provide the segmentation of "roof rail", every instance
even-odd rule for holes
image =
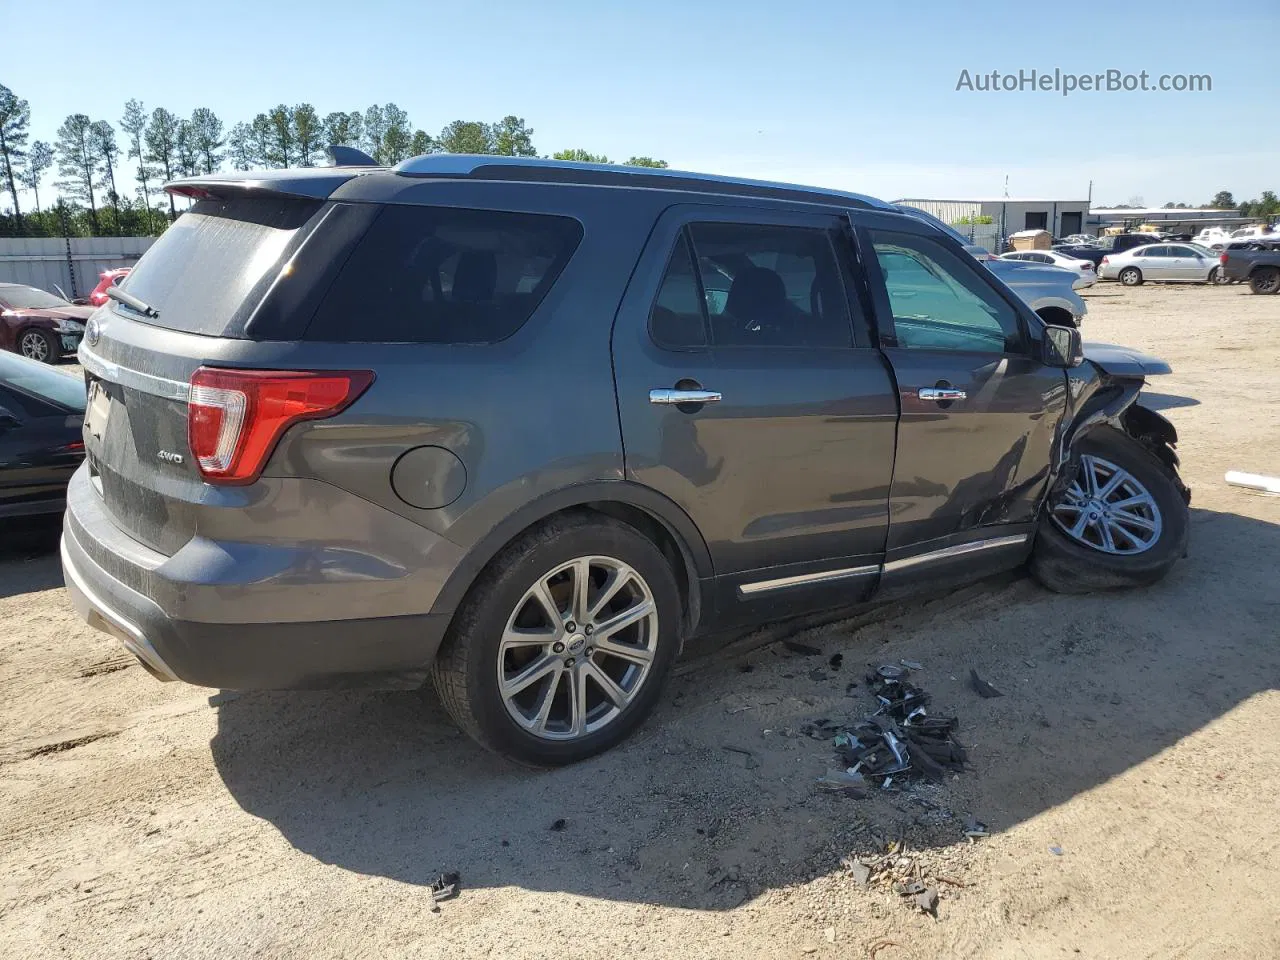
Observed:
[[[470,178],[638,187],[766,197],[779,199],[837,201],[856,206],[892,210],[892,205],[866,195],[824,188],[659,168],[575,162],[539,158],[439,153],[417,156],[404,161],[392,168],[393,172],[408,177]]]

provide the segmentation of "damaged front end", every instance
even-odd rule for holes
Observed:
[[[1059,502],[1077,473],[1076,447],[1081,439],[1097,428],[1109,427],[1125,433],[1149,451],[1163,464],[1186,502],[1190,504],[1191,492],[1177,473],[1180,461],[1176,452],[1177,432],[1173,424],[1159,413],[1141,404],[1140,396],[1148,376],[1170,374],[1172,368],[1162,360],[1126,347],[1092,343],[1084,345],[1085,363],[1069,371],[1070,408],[1059,432],[1046,500],[1049,504]]]

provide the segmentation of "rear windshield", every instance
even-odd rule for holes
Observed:
[[[581,224],[572,218],[519,213],[422,206],[392,205],[383,210],[345,263],[313,319],[305,337],[310,340],[349,342],[496,343],[515,332],[530,316],[560,274],[582,238]]]
[[[319,208],[320,202],[274,198],[264,199],[202,200],[180,216],[143,256],[119,287],[158,311],[159,317],[147,319],[116,303],[112,308],[166,329],[216,336],[238,336],[248,315],[257,304],[296,233]]]

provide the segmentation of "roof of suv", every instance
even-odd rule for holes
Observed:
[[[322,200],[348,180],[366,174],[388,172],[407,178],[469,179],[644,188],[828,203],[835,201],[845,205],[888,210],[896,209],[890,204],[869,196],[831,189],[667,169],[490,155],[432,154],[413,157],[391,168],[375,166],[340,166],[222,173],[180,179],[165,185],[165,189],[186,197],[217,196],[221,189],[230,192],[261,191]]]

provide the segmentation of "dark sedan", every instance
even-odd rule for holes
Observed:
[[[0,349],[12,351],[45,363],[57,363],[64,355],[75,354],[84,332],[84,323],[95,308],[71,304],[61,298],[34,287],[20,284],[0,283]]]
[[[82,380],[51,369],[39,362],[0,352],[0,518],[60,513],[64,509],[68,480],[84,459],[82,428],[87,396]]]

